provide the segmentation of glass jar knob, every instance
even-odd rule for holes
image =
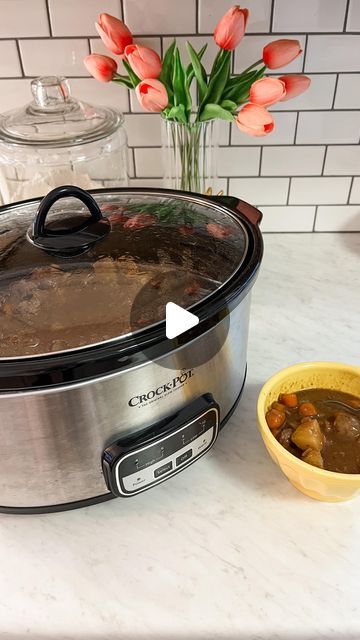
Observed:
[[[42,76],[31,81],[31,88],[34,99],[33,106],[40,110],[49,110],[54,111],[63,109],[67,102],[71,101],[69,82],[65,77],[59,76]]]

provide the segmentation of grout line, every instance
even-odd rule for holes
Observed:
[[[315,232],[316,221],[317,217],[318,207],[320,205],[316,205],[315,210],[315,214],[313,223],[312,232]]]
[[[263,150],[263,146],[260,146],[259,164],[259,171],[258,176],[261,176],[262,174],[262,164]]]
[[[269,29],[269,33],[272,33],[273,31],[273,22],[274,16],[275,0],[272,0],[271,3],[270,16]]]
[[[125,11],[124,4],[123,0],[120,0],[120,5],[122,17],[122,19],[126,24]]]
[[[324,176],[324,171],[326,159],[328,147],[326,144],[325,149],[323,160],[321,171],[321,176]]]
[[[339,78],[339,73],[337,73],[336,76],[334,89],[334,93],[332,103],[331,109],[334,110],[334,108],[336,97],[337,89]]]
[[[295,127],[294,134],[294,138],[291,146],[297,145],[296,144],[296,140],[298,127],[299,119],[299,110],[297,113]]]
[[[160,35],[160,55],[162,61],[164,57],[164,44],[163,39]]]
[[[45,3],[47,15],[49,27],[50,37],[53,37],[53,33],[51,19],[50,11],[49,6],[49,0],[45,0]]]
[[[195,7],[195,34],[199,34],[199,0],[196,0]]]
[[[359,31],[347,31],[344,35],[342,31],[326,32],[302,32],[298,31],[293,33],[285,32],[276,32],[276,36],[283,37],[294,38],[297,36],[305,36],[309,35],[314,36],[322,36],[331,38],[331,36],[348,35],[360,36]],[[196,35],[200,35],[203,37],[213,37],[213,32],[195,34],[192,32],[175,33],[169,32],[160,34],[142,33],[137,33],[133,34],[134,39],[138,38],[159,37],[159,36],[168,37],[188,38]],[[85,36],[72,35],[58,36],[48,36],[21,36],[20,39],[31,40],[43,40],[48,39],[51,37],[55,39],[77,39]],[[246,38],[250,38],[260,36],[266,37],[270,35],[269,31],[262,31],[260,32],[253,32],[246,34]],[[14,36],[0,38],[0,40],[13,40]],[[98,37],[95,35],[91,35],[91,37]]]
[[[349,205],[350,203],[351,193],[353,188],[354,180],[355,176],[352,176],[349,189],[349,192],[346,204]]]
[[[292,179],[292,177],[289,177],[288,192],[287,190],[286,206],[290,205],[289,204],[290,194]]]
[[[306,64],[307,50],[308,39],[308,35],[307,33],[305,37],[304,52],[302,68],[302,73],[304,73]]]
[[[230,177],[227,177],[226,180],[227,185],[226,188],[227,191],[227,195],[230,195]]]
[[[137,178],[138,176],[137,177],[136,165],[135,148],[132,148],[132,156],[133,162],[134,176],[132,177]]]
[[[18,54],[20,67],[21,71],[21,75],[24,79],[25,75],[24,69],[19,42],[16,38],[15,42]],[[3,79],[5,78],[0,78]],[[13,77],[12,79],[14,79]]]
[[[92,53],[91,49],[90,38],[87,38],[88,52],[90,54]]]
[[[348,17],[349,10],[350,4],[350,0],[347,0],[347,3],[344,18],[344,22],[342,32],[345,33],[346,33],[346,28]]]

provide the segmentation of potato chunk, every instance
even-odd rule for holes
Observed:
[[[309,448],[304,451],[302,455],[302,460],[309,464],[323,469],[324,467],[323,459],[321,454],[320,451]]]
[[[317,420],[313,419],[298,426],[292,435],[292,440],[296,446],[304,451],[309,448],[321,451],[323,444],[323,437],[321,431],[320,426]]]

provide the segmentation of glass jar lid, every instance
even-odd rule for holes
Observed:
[[[3,207],[0,213],[0,359],[57,353],[105,343],[143,330],[164,320],[166,305],[170,301],[187,310],[225,285],[242,264],[248,248],[248,233],[240,219],[219,204],[208,199],[175,192],[121,190],[99,190],[91,195],[75,186],[57,188],[40,200]]]
[[[82,144],[102,139],[110,135],[120,127],[123,122],[123,115],[114,109],[91,105],[77,100],[71,96],[68,80],[64,77],[50,76],[44,76],[34,79],[31,83],[33,101],[19,109],[10,111],[0,116],[0,141],[10,144],[43,147],[64,147]]]

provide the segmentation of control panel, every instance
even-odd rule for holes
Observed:
[[[104,451],[102,459],[104,475],[109,489],[116,495],[125,497],[139,493],[165,480],[181,471],[207,452],[215,442],[219,428],[219,408],[210,394],[205,394],[185,407],[170,418],[162,421],[139,435],[130,438],[118,440]]]

